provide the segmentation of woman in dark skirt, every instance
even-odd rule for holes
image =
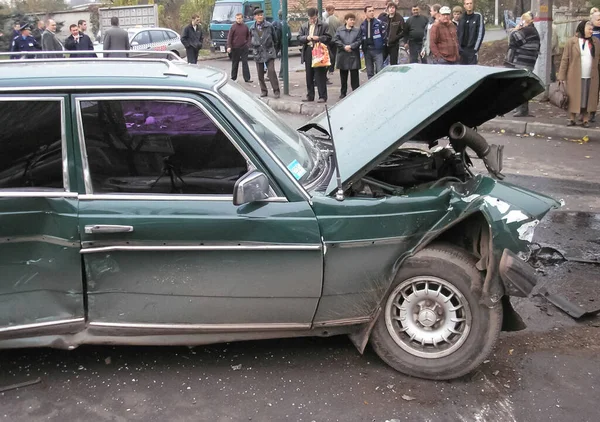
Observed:
[[[567,40],[562,57],[558,78],[560,83],[566,83],[566,89],[569,100],[568,110],[571,115],[567,125],[573,127],[576,123],[577,114],[581,113],[584,128],[589,126],[589,113],[596,112],[598,103],[599,81],[599,72],[600,42],[592,34],[593,24],[588,21],[581,21],[577,28],[575,36]]]
[[[351,86],[353,91],[359,87],[359,70],[361,66],[360,53],[360,47],[362,40],[361,32],[360,28],[354,27],[356,16],[352,13],[347,13],[344,18],[345,25],[339,27],[334,37],[334,41],[337,46],[337,52],[336,63],[337,67],[340,71],[341,87],[340,98],[344,98],[347,94],[348,82],[348,74],[350,73]]]

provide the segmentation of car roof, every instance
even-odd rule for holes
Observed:
[[[153,58],[147,59],[115,59],[111,58],[85,59],[56,59],[6,60],[0,61],[0,92],[48,90],[63,92],[92,87],[100,89],[112,87],[119,89],[167,89],[172,88],[186,90],[213,90],[226,81],[227,75],[221,70],[208,66],[190,65],[182,61],[171,61]]]
[[[165,31],[177,33],[177,32],[169,28],[157,27],[133,27],[127,29],[127,32],[131,34],[135,33],[136,34],[142,31],[147,30],[163,30]]]

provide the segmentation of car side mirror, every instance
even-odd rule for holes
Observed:
[[[134,41],[129,45],[133,46],[137,46],[140,44],[136,41]]]
[[[233,205],[241,205],[253,202],[265,200],[269,197],[269,182],[265,174],[259,171],[253,170],[255,171],[248,172],[235,182],[233,194]]]

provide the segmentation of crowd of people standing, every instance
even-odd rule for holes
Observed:
[[[376,17],[374,6],[364,6],[364,19],[360,25],[356,25],[357,17],[355,13],[346,13],[342,22],[336,14],[334,5],[328,5],[321,18],[316,8],[307,8],[308,21],[301,26],[298,37],[301,48],[301,62],[305,67],[307,94],[303,102],[315,102],[315,87],[318,95],[318,102],[326,102],[328,98],[327,87],[330,83],[328,76],[339,70],[341,85],[340,98],[344,98],[348,91],[348,76],[352,90],[359,88],[359,73],[363,58],[368,78],[372,78],[386,65],[398,64],[400,48],[404,47],[409,53],[411,63],[477,65],[479,52],[485,33],[485,24],[482,15],[474,11],[474,0],[464,0],[464,10],[460,7],[451,8],[435,4],[429,7],[430,18],[423,16],[417,3],[411,8],[412,16],[406,20],[397,10],[397,4],[391,0],[387,5],[386,10]],[[232,79],[236,81],[241,61],[244,81],[251,82],[248,64],[248,47],[253,49],[261,90],[261,96],[267,96],[269,92],[263,78],[266,72],[276,98],[280,96],[277,76],[274,70],[274,61],[281,47],[282,27],[265,21],[263,10],[257,8],[254,12],[255,24],[248,30],[242,17],[239,13],[228,35],[227,50],[232,57]],[[327,46],[331,63],[329,67],[312,67],[313,48],[317,42]]]
[[[97,57],[92,40],[86,33],[87,29],[87,20],[81,20],[69,26],[69,36],[62,42],[57,35],[57,24],[52,18],[46,21],[38,20],[34,30],[29,22],[21,23],[15,23],[12,42],[10,47],[10,51],[17,54],[12,55],[11,59],[32,58],[56,58],[65,57],[64,52],[84,51],[75,55],[79,57]],[[111,17],[111,27],[105,33],[103,43],[103,50],[107,51],[124,50],[130,50],[129,37],[127,31],[119,27],[119,21],[118,17]],[[104,53],[105,57],[126,57],[127,53],[118,52],[116,53]],[[44,53],[31,55],[17,53],[40,52]]]

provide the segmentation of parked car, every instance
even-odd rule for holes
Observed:
[[[149,28],[141,27],[139,28],[131,28],[127,29],[131,46],[131,50],[142,51],[170,51],[182,58],[186,58],[186,51],[181,41],[180,35],[176,32],[167,28]],[[99,51],[103,49],[103,35],[99,34],[98,41],[94,43],[95,50]],[[145,55],[136,53],[134,57],[144,57]]]
[[[453,66],[390,66],[338,104],[295,131],[271,109],[215,68],[153,59],[71,60],[5,60],[0,63],[0,195],[0,348],[49,347],[72,349],[83,344],[140,345],[201,345],[209,343],[283,337],[348,335],[361,353],[369,342],[383,360],[404,374],[433,379],[451,379],[473,371],[490,353],[501,329],[523,329],[508,297],[528,295],[536,282],[534,270],[523,260],[538,222],[550,209],[559,205],[554,199],[502,181],[502,150],[471,130],[544,90],[536,76],[524,70],[465,66],[458,73]],[[492,176],[475,173],[468,167],[467,147],[476,153]],[[435,144],[449,134],[453,142],[446,148]],[[408,141],[423,143],[423,149],[403,147]],[[381,105],[394,92],[396,101]]]

